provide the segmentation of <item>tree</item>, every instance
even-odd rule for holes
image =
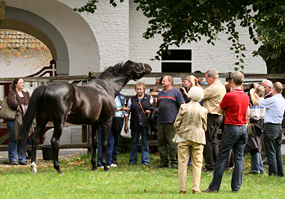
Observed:
[[[135,3],[138,3],[137,10],[142,10],[143,14],[148,18],[150,26],[143,35],[146,39],[152,38],[156,35],[161,35],[163,38],[163,43],[161,44],[157,53],[156,59],[159,59],[163,52],[167,51],[170,45],[180,46],[185,43],[198,42],[202,36],[206,37],[209,44],[215,45],[215,42],[218,38],[218,33],[223,32],[229,35],[228,38],[232,43],[232,47],[230,49],[234,51],[237,59],[235,70],[244,70],[243,59],[245,56],[242,52],[246,50],[246,46],[239,41],[239,32],[235,29],[238,23],[243,27],[248,28],[250,38],[256,44],[260,44],[259,50],[253,52],[253,56],[261,56],[267,64],[268,73],[285,73],[284,48],[285,37],[284,18],[284,1],[280,0],[231,0],[231,1],[217,0],[134,0]],[[90,0],[86,5],[75,10],[81,12],[85,11],[94,13],[97,7],[98,0]],[[109,1],[114,6],[118,5],[113,0]],[[119,0],[122,2],[125,0]]]

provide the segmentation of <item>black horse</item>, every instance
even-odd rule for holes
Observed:
[[[102,161],[105,172],[109,169],[106,164],[106,152],[108,133],[111,127],[113,118],[116,111],[115,97],[121,90],[131,79],[136,80],[151,72],[151,68],[148,64],[136,63],[128,60],[125,64],[118,64],[107,69],[101,74],[99,78],[94,79],[83,86],[74,86],[64,82],[53,82],[39,87],[34,90],[29,103],[28,109],[24,118],[23,125],[21,129],[21,133],[23,150],[26,151],[26,139],[35,116],[36,120],[36,128],[32,140],[32,150],[31,165],[33,168],[33,173],[37,173],[36,164],[36,150],[38,146],[41,135],[48,121],[52,119],[54,126],[54,131],[51,140],[54,164],[54,168],[60,173],[62,173],[58,162],[59,146],[59,140],[61,136],[65,121],[74,124],[93,124],[97,130],[100,124],[102,131]],[[94,131],[92,133],[92,156],[91,161],[93,170],[97,170],[96,160],[97,138],[96,131]]]

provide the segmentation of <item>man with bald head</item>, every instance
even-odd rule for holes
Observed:
[[[273,85],[272,97],[267,99],[259,100],[258,96],[255,95],[253,90],[250,90],[250,93],[253,104],[266,108],[265,116],[264,121],[264,132],[263,134],[265,150],[267,158],[267,162],[269,166],[269,175],[279,176],[280,177],[284,177],[284,172],[282,154],[281,148],[282,142],[282,122],[285,109],[285,100],[282,96],[283,86],[280,82],[275,82]]]

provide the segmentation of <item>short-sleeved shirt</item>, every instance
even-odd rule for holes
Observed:
[[[125,95],[124,97],[121,93],[119,96],[118,94],[115,98],[115,100],[117,108],[118,109],[122,108],[126,102]],[[129,115],[124,111],[119,111],[115,113],[115,117],[121,117],[122,113],[123,114],[127,116]],[[123,105],[122,103],[123,101]],[[123,99],[120,99],[121,98]]]
[[[178,89],[173,88],[169,90],[165,92],[166,91],[160,91],[158,95],[157,94],[158,106],[158,124],[167,123],[174,123],[175,120],[179,110],[180,105],[184,103],[186,103],[185,102],[181,93]]]
[[[247,123],[246,113],[249,105],[249,97],[244,91],[239,89],[236,89],[231,92],[227,93],[226,94],[220,104],[220,108],[225,111],[225,124],[228,124],[241,126]]]
[[[266,123],[268,123],[281,124],[282,122],[285,109],[285,100],[282,96],[281,94],[276,94],[271,97],[266,99],[261,100],[258,102],[260,107],[262,107],[266,108],[265,116],[264,121]]]

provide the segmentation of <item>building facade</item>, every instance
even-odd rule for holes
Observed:
[[[6,0],[5,14],[3,19],[1,20],[0,29],[8,29],[21,31],[31,35],[42,41],[50,49],[53,59],[57,62],[57,75],[85,75],[90,71],[101,72],[106,68],[120,62],[130,60],[149,63],[153,68],[153,72],[164,72],[169,70],[162,65],[182,64],[184,68],[187,67],[186,71],[193,72],[199,70],[205,73],[209,68],[214,68],[221,72],[230,72],[234,71],[235,56],[233,52],[229,50],[231,44],[227,39],[227,35],[220,34],[215,46],[207,44],[206,39],[196,43],[186,44],[179,48],[174,47],[169,49],[181,55],[180,51],[186,52],[184,58],[178,56],[177,60],[162,60],[161,62],[153,59],[163,38],[157,37],[147,40],[142,37],[143,32],[148,28],[148,19],[143,15],[141,11],[136,11],[136,4],[131,1],[125,1],[121,3],[117,0],[118,4],[115,8],[106,1],[99,1],[95,14],[87,13],[76,13],[73,8],[80,7],[85,4],[87,0]],[[258,48],[249,38],[247,30],[240,28],[240,33],[241,41],[245,43],[247,48],[245,61],[244,73],[267,73],[266,65],[261,57],[252,57],[252,51]],[[33,71],[24,69],[16,71],[14,76],[25,76],[37,72],[38,68]],[[7,77],[2,72],[1,77]],[[1,68],[6,66],[2,63]],[[25,67],[18,64],[20,68]],[[16,73],[21,71],[21,75]]]

